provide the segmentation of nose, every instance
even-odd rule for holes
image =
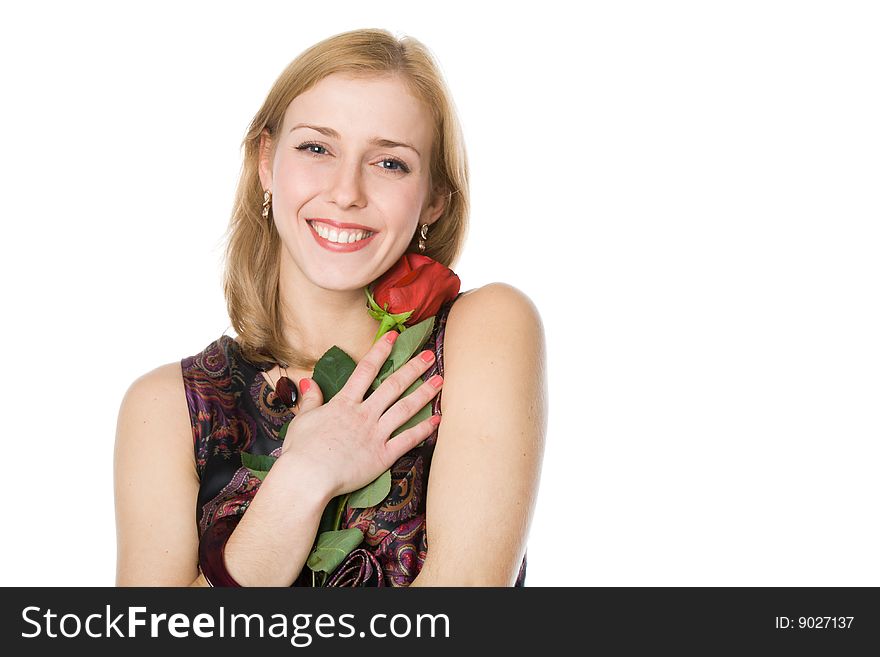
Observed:
[[[359,162],[349,162],[341,161],[337,167],[331,180],[328,192],[329,200],[340,207],[363,207],[366,202],[361,169]]]

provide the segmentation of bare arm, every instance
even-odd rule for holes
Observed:
[[[546,427],[545,349],[542,322],[531,300],[509,285],[493,284],[462,296],[451,310],[446,330],[445,349],[445,381],[442,402],[443,421],[439,430],[428,486],[426,523],[430,546],[425,563],[412,586],[511,586],[515,581],[525,548],[538,489]]]
[[[160,367],[135,381],[125,395],[119,413],[114,460],[117,531],[117,586],[208,586],[198,569],[198,535],[195,518],[199,481],[195,466],[193,441],[180,366],[176,363]],[[227,544],[225,561],[228,572],[242,585],[289,585],[299,573],[310,551],[322,512],[329,499],[319,486],[311,483],[305,473],[294,472],[295,466],[281,458],[270,472]]]
[[[114,458],[114,478],[117,536],[117,565],[116,582],[118,586],[173,586],[196,585],[203,582],[198,573],[197,555],[198,539],[194,516],[199,483],[195,468],[192,436],[179,363],[158,368],[137,379],[126,393],[119,411]]]
[[[225,562],[228,573],[242,586],[290,586],[299,575],[311,551],[323,511],[333,497],[321,481],[313,477],[307,469],[300,467],[296,460],[288,460],[283,453],[269,472],[225,547]]]

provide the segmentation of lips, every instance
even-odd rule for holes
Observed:
[[[320,236],[313,225],[310,219],[307,224],[313,237],[320,246],[329,251],[340,253],[347,253],[361,250],[371,244],[376,235],[376,231],[368,237],[354,242],[346,243],[339,243],[328,240]],[[370,230],[369,228],[363,227],[353,224],[338,224],[334,223],[333,226],[342,229],[346,228],[349,230]],[[326,223],[322,219],[320,223]]]
[[[306,222],[318,222],[340,229],[361,230],[376,233],[377,229],[362,225],[351,223],[344,223],[325,218],[307,218]]]

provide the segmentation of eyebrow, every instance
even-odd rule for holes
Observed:
[[[407,143],[376,137],[368,141],[372,145],[388,148],[402,147],[411,149],[415,152],[417,156],[421,157],[419,151],[413,146]],[[292,132],[299,128],[310,128],[330,138],[339,139],[340,137],[339,133],[332,129],[332,128],[301,123],[293,126],[289,132]]]

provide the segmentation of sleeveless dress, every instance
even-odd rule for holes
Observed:
[[[247,509],[262,482],[241,464],[241,452],[278,456],[281,449],[280,428],[295,416],[278,398],[261,373],[265,368],[246,360],[233,337],[223,335],[198,354],[182,359],[181,364],[194,441],[195,460],[200,482],[196,512],[199,539],[205,541],[208,534],[229,534]],[[390,494],[375,507],[344,510],[341,528],[358,528],[365,534],[364,542],[348,556],[327,581],[327,586],[409,586],[421,570],[429,548],[426,527],[426,492],[431,461],[438,434],[436,429],[424,442],[401,457],[391,468],[392,481]],[[443,348],[446,323],[453,299],[441,307],[436,316],[434,330],[422,348],[435,352],[435,362],[421,377],[424,382],[435,374],[444,375]],[[306,565],[292,586],[312,586],[311,570]],[[526,561],[524,557],[514,586],[524,586]],[[433,413],[440,411],[442,389],[433,399]]]

